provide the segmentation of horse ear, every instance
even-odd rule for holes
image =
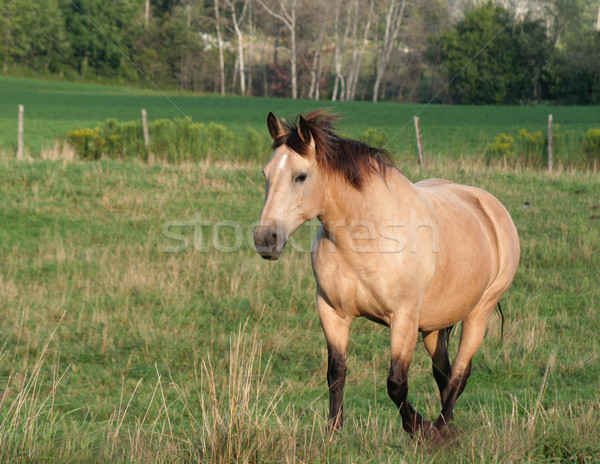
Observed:
[[[273,140],[275,140],[285,134],[285,130],[280,120],[270,111],[267,118],[267,124],[269,132]]]
[[[313,141],[312,133],[311,132],[310,128],[306,120],[301,116],[299,116],[298,128],[298,132],[302,140],[308,145],[312,145]]]

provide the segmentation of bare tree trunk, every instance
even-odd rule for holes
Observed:
[[[243,37],[243,33],[241,29],[241,25],[244,21],[248,5],[251,0],[244,0],[241,14],[238,18],[235,8],[235,3],[231,0],[227,0],[231,13],[234,31],[237,37],[238,53],[237,61],[238,65],[237,73],[239,71],[240,89],[241,93],[244,97],[246,94],[246,84],[245,69],[244,56]]]
[[[273,50],[273,60],[272,60],[275,66],[278,66],[278,52],[280,47],[279,43],[280,37],[280,29],[276,22],[274,18],[275,36]]]
[[[272,17],[277,19],[282,22],[289,31],[290,35],[290,57],[291,76],[292,98],[297,99],[298,92],[297,89],[297,65],[296,36],[296,8],[297,0],[291,0],[290,11],[287,10],[284,0],[278,0],[279,9],[281,10],[281,14],[276,12],[266,5],[263,0],[257,0],[261,5]]]
[[[240,87],[240,91],[242,96],[246,96],[246,84],[245,69],[244,56],[243,39],[243,35],[236,20],[234,23],[237,35],[238,49],[238,61],[239,67]]]
[[[339,18],[340,2],[335,6],[334,21],[334,27],[335,43],[334,58],[335,74],[334,85],[332,91],[331,100],[336,102],[338,90],[339,84],[340,74],[339,70],[340,66],[338,57],[339,53]]]
[[[239,70],[239,56],[236,56],[234,64],[234,67],[232,75],[232,92],[234,92],[236,87],[237,87],[238,74]]]
[[[332,94],[332,101],[336,101],[338,94],[338,83],[339,85],[339,97],[342,102],[345,98],[346,92],[346,80],[342,72],[344,51],[346,42],[347,41],[350,29],[352,13],[352,2],[347,3],[346,23],[343,35],[340,39],[339,30],[339,15],[341,7],[341,3],[336,6],[334,25],[336,41],[334,53],[334,62],[336,77],[334,85],[334,90]]]
[[[147,29],[149,24],[150,10],[150,0],[145,0],[144,16],[144,20],[145,28]]]
[[[314,54],[310,71],[311,80],[307,98],[311,99],[318,100],[320,95],[320,84],[322,65],[322,51],[325,39],[326,23],[327,22],[323,21],[319,36],[318,44]]]
[[[262,73],[263,83],[263,96],[268,98],[269,94],[268,84],[267,69],[265,63],[266,62],[265,58],[266,48],[266,41],[262,41],[260,61],[260,68]]]
[[[297,71],[296,38],[296,25],[295,8],[296,0],[292,0],[293,8],[292,13],[293,13],[291,25],[290,29],[291,49],[291,75],[292,95],[292,99],[296,100],[298,95],[297,84]]]
[[[221,34],[220,21],[220,15],[219,0],[214,0],[215,16],[215,24],[217,36],[219,59],[220,85],[220,91],[221,95],[225,95],[225,74],[223,42]]]
[[[189,77],[190,59],[189,44],[190,40],[191,18],[191,8],[190,4],[186,4],[184,10],[185,10],[186,24],[185,36],[186,40],[185,47],[181,56],[180,71],[180,87],[186,90],[190,89],[189,88],[189,83],[190,79]]]
[[[357,40],[358,26],[359,0],[354,0],[348,3],[348,24],[352,23],[352,34],[351,38],[353,45],[352,60],[348,74],[345,91],[341,96],[341,100],[348,100],[350,95],[351,83],[353,76],[355,62],[357,58],[357,50],[358,44]],[[353,17],[351,18],[352,14],[353,10]]]
[[[249,25],[248,27],[249,33],[248,66],[248,70],[246,74],[247,82],[246,88],[248,96],[253,94],[252,72],[254,61],[254,40],[255,30],[254,13],[251,5],[250,4],[249,15]]]
[[[388,11],[386,17],[386,24],[383,42],[373,90],[373,102],[377,102],[382,78],[386,71],[391,51],[398,34],[404,13],[406,0],[401,0],[400,6],[398,4],[398,0],[390,0]]]
[[[317,70],[318,66],[319,58],[321,51],[320,46],[315,52],[313,57],[312,64],[310,72],[311,79],[308,94],[308,99],[315,99],[314,96],[315,90],[317,86]]]
[[[319,101],[320,97],[321,82],[322,72],[322,50],[320,50],[319,53],[318,59],[318,63],[316,75],[316,83],[314,91],[314,99]]]
[[[327,34],[327,29],[329,25],[328,5],[314,5],[317,7],[313,11],[313,17],[317,20],[319,25],[318,30],[318,38],[316,42],[316,46],[310,68],[310,75],[311,79],[308,94],[308,99],[319,100],[320,96],[320,92],[322,68],[322,60],[323,48]]]
[[[347,91],[348,93],[346,100],[354,100],[356,92],[356,88],[358,81],[364,50],[368,42],[369,35],[374,4],[374,0],[369,0],[369,10],[363,34],[362,44],[358,50],[356,39],[355,38],[352,62],[348,79]],[[356,20],[358,19],[359,7],[359,0],[356,0]]]

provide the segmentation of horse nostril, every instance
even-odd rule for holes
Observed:
[[[268,243],[269,246],[274,246],[277,242],[277,234],[273,233],[269,236],[267,244]]]

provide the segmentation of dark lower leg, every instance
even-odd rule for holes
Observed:
[[[423,342],[428,352],[432,359],[432,366],[434,378],[439,389],[441,397],[448,384],[451,374],[451,366],[447,349],[447,332],[450,328],[432,332],[423,332]]]
[[[328,361],[327,378],[330,395],[329,420],[329,426],[330,430],[337,430],[343,426],[343,391],[345,382],[346,370],[346,365],[344,356],[331,346],[328,346]]]
[[[452,420],[454,407],[457,400],[464,390],[471,371],[471,362],[484,337],[487,322],[490,314],[493,310],[496,300],[492,300],[486,299],[479,302],[473,311],[463,320],[459,347],[456,358],[452,367],[452,374],[449,382],[442,394],[442,410],[440,415],[434,423],[435,429],[442,430],[447,423]]]
[[[433,424],[438,429],[442,429],[453,417],[453,409],[458,398],[464,390],[471,371],[471,364],[470,361],[465,370],[461,373],[453,374],[442,394],[442,410],[440,415]]]
[[[446,358],[442,364],[440,365],[433,363],[433,375],[439,389],[441,398],[444,390],[446,390],[451,373],[451,368],[449,360],[446,354]]]
[[[411,435],[415,434],[418,430],[423,428],[425,424],[422,418],[414,409],[408,399],[408,390],[407,379],[408,367],[404,367],[403,362],[392,360],[389,377],[387,382],[388,394],[397,406],[401,415],[403,423],[403,428]]]
[[[438,342],[433,358],[432,356],[433,368],[433,374],[440,392],[440,397],[442,397],[444,391],[447,387],[451,376],[451,366],[448,354],[446,340],[446,331],[451,330],[451,329],[440,330],[438,337]]]

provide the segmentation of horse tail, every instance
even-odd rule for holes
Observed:
[[[501,318],[501,343],[503,340],[504,324],[505,320],[503,312],[499,301],[496,306],[496,308]]]
[[[453,325],[444,329],[445,333],[446,345],[447,348],[449,345],[451,333],[454,327],[454,325]]]
[[[503,342],[503,338],[504,330],[505,319],[501,305],[499,301],[495,307],[497,311],[501,318],[501,342]],[[450,339],[452,331],[455,326],[455,324],[444,329],[445,333],[446,345],[447,348],[449,345]]]

